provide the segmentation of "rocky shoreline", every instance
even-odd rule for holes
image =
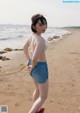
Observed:
[[[8,52],[15,51],[23,51],[23,49],[16,49],[18,48],[14,49],[10,48],[5,48],[4,50],[0,51],[0,59],[0,60],[4,61],[9,60],[11,59],[6,57],[7,56],[2,56],[1,54],[4,54]],[[50,43],[56,40],[58,40],[64,37],[65,36],[69,35],[71,34],[66,34],[62,36],[57,35],[50,37],[47,39],[47,43]]]
[[[6,57],[7,56],[2,56],[1,54],[2,54],[13,51],[23,51],[23,49],[14,49],[10,48],[6,48],[2,51],[0,51],[0,59],[0,60],[4,61],[9,60],[11,59]]]

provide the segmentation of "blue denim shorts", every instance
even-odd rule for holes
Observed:
[[[48,66],[46,61],[42,62],[37,62],[37,64],[31,72],[30,74],[36,82],[41,83],[45,83],[47,81],[48,77]],[[32,61],[30,59],[29,65],[33,64],[32,63]]]

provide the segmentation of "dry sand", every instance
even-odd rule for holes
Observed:
[[[48,97],[46,101],[43,106],[47,107],[46,108],[45,113],[80,113],[80,30],[73,30],[72,28],[72,35],[68,35],[58,41],[54,42],[53,42],[50,44],[49,45],[47,52],[46,51],[48,65],[49,67],[49,92]],[[31,77],[26,73],[25,69],[26,65],[26,61],[27,61],[24,55],[23,51],[18,51],[16,52],[9,52],[5,54],[2,55],[5,56],[6,56],[11,59],[10,60],[2,61],[0,59],[0,105],[8,105],[8,109],[9,109],[8,113],[28,113],[28,112],[31,107],[33,102],[32,99],[32,94],[34,90],[35,87]]]

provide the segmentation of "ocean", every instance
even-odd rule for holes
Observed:
[[[19,49],[23,48],[24,44],[25,44],[28,37],[32,32],[31,33],[31,29],[29,25],[16,25],[8,24],[10,25],[1,24],[0,27],[0,51],[1,51],[6,48],[8,48],[17,49],[15,48]],[[69,34],[70,32],[66,30],[60,28],[48,27],[45,33],[41,35],[45,38],[46,41],[49,37],[52,37],[56,35],[61,37],[61,36],[65,34]]]

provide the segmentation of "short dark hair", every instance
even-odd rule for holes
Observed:
[[[35,27],[39,19],[43,25],[45,20],[45,22],[47,27],[47,21],[45,17],[43,15],[39,14],[36,14],[32,16],[31,20],[32,22],[31,26],[31,30],[35,33],[37,32],[33,27],[34,25]]]

